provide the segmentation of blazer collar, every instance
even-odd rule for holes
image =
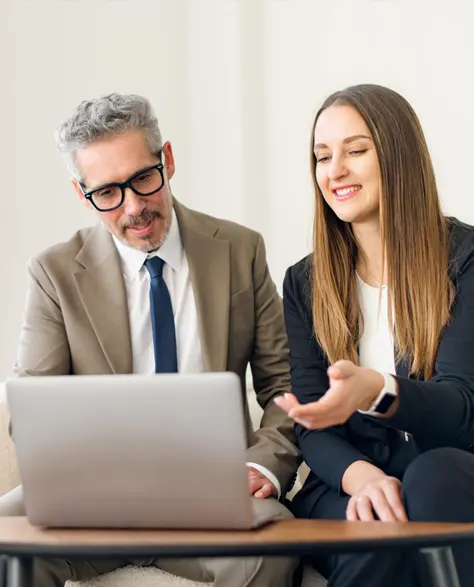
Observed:
[[[76,257],[76,261],[82,265],[82,269],[74,273],[78,293],[103,352],[109,364],[112,373],[133,373],[133,365],[129,319],[126,293],[119,254],[110,233],[100,224],[93,228]]]
[[[230,261],[230,241],[220,238],[218,222],[213,218],[193,211],[174,200],[174,206],[180,230],[181,238],[188,262],[196,305],[205,369],[209,371],[225,371],[227,366],[230,307],[231,268]]]

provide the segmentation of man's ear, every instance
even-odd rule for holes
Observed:
[[[167,173],[168,181],[172,178],[175,172],[175,166],[174,157],[171,144],[168,140],[163,146],[162,151],[162,155],[163,163],[165,167]]]
[[[88,209],[92,209],[93,207],[90,201],[87,198],[86,199],[77,179],[72,177],[71,181],[76,193],[82,202]]]

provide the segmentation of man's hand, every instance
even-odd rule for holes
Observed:
[[[274,401],[281,408],[296,422],[309,429],[322,429],[337,425],[344,424],[358,409],[367,410],[383,389],[385,382],[383,375],[375,370],[360,367],[349,361],[344,360],[337,362],[328,369],[329,388],[322,398],[318,401],[305,404],[300,404],[294,395],[287,393],[282,396],[278,396]]]
[[[278,495],[277,489],[272,482],[259,471],[252,467],[248,467],[248,472],[249,486],[250,494],[257,498],[261,499],[265,499],[271,496],[276,498]]]

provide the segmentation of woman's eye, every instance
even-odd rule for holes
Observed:
[[[367,149],[364,149],[360,150],[356,150],[350,151],[350,153],[348,154],[355,155],[359,155],[364,153],[368,150]]]
[[[329,156],[323,156],[318,158],[317,159],[317,163],[323,163],[328,161],[329,160]]]

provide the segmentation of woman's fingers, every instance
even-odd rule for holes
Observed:
[[[396,521],[394,514],[382,491],[376,491],[371,496],[367,495],[358,496],[350,498],[346,511],[346,519],[350,521],[375,521],[374,511],[380,521],[391,522]]]
[[[350,498],[346,511],[346,519],[353,521],[357,520],[366,521],[370,521],[377,519],[383,522],[407,522],[408,518],[401,497],[401,484],[398,479],[391,477],[387,477],[368,484],[357,494]]]
[[[363,495],[356,498],[356,503],[358,519],[362,521],[375,521],[371,500],[367,495]]]
[[[346,519],[349,521],[356,521],[360,518],[358,518],[357,507],[357,503],[355,498],[351,498],[348,502],[346,510]]]
[[[384,489],[386,498],[395,517],[395,521],[406,522],[408,521],[408,518],[401,497],[399,489],[396,485],[390,484]]]
[[[371,502],[374,510],[377,515],[378,519],[383,522],[393,522],[397,521],[396,516],[389,502],[385,493],[382,489],[378,488],[371,491]]]

